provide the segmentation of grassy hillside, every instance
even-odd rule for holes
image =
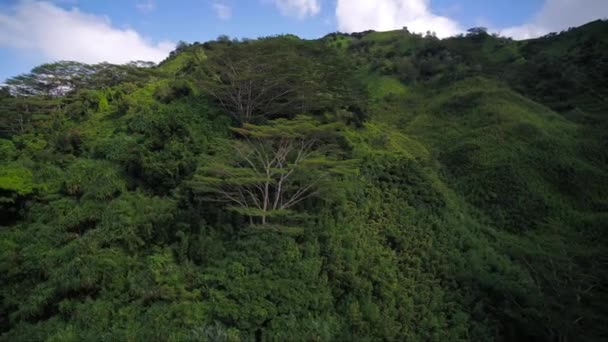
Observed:
[[[43,66],[9,82],[9,89],[0,93],[0,272],[0,341],[156,340],[189,341],[291,340],[538,341],[570,340],[601,341],[608,338],[608,258],[608,138],[606,130],[607,22],[598,21],[563,33],[521,42],[479,33],[442,40],[405,31],[332,34],[314,42],[287,35],[243,42],[223,40],[181,46],[157,67],[55,64]],[[58,89],[37,81],[50,74],[61,82]]]

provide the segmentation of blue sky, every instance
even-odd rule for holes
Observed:
[[[588,21],[608,16],[608,0],[337,0],[54,0],[48,1],[26,0],[0,0],[0,80],[28,71],[35,65],[65,59],[92,63],[104,61],[121,63],[136,59],[161,61],[178,41],[201,42],[226,34],[232,37],[249,38],[284,33],[292,33],[304,38],[316,38],[335,31],[361,31],[366,29],[387,30],[407,26],[414,31],[435,31],[441,37],[450,36],[474,26],[485,26],[496,32],[516,38],[528,38],[582,24]]]

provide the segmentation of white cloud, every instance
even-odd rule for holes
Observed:
[[[529,39],[539,37],[545,35],[550,31],[542,27],[535,24],[526,24],[518,26],[512,27],[500,30],[500,36],[511,37],[518,40]]]
[[[174,47],[174,43],[164,42],[154,44],[147,41],[135,31],[130,29],[119,29],[112,26],[110,20],[106,17],[85,13],[76,8],[66,10],[56,6],[49,2],[24,0],[16,5],[10,13],[0,13],[0,47],[23,49],[39,52],[46,58],[53,60],[74,60],[87,63],[107,62],[116,63],[125,63],[133,60],[162,61]]]
[[[140,11],[146,13],[154,11],[156,8],[156,4],[154,0],[148,0],[144,1],[140,1],[136,3],[136,8]]]
[[[501,35],[508,36],[518,39],[526,39],[538,37],[551,32],[558,32],[571,27],[579,26],[588,22],[608,16],[608,0],[546,0],[540,11],[536,14],[531,22],[523,25],[507,28],[500,31]]]
[[[300,18],[317,15],[320,12],[321,8],[319,0],[273,0],[274,4],[280,9],[283,15],[292,16]]]
[[[223,20],[227,20],[231,18],[232,16],[232,8],[228,5],[224,3],[218,2],[214,2],[212,5],[218,17],[219,18]]]
[[[438,37],[448,37],[459,33],[463,31],[459,24],[455,21],[449,18],[432,13],[429,0],[337,0],[336,15],[339,31],[352,32],[368,30],[370,29],[380,31],[394,30],[407,26],[410,31],[423,33],[427,31],[435,32]]]

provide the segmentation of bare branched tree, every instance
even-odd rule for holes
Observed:
[[[350,72],[352,65],[338,54],[315,43],[285,38],[281,39],[261,40],[233,45],[219,46],[206,52],[207,58],[198,70],[203,72],[197,76],[203,91],[212,96],[225,111],[241,123],[258,123],[268,119],[283,117],[291,118],[298,114],[331,111],[358,103],[362,91]]]
[[[292,120],[277,119],[264,126],[249,124],[233,130],[242,137],[232,143],[234,158],[229,163],[220,162],[205,166],[194,180],[198,189],[210,193],[219,194],[222,201],[232,202],[233,209],[249,217],[252,224],[257,217],[262,225],[267,224],[269,217],[289,214],[292,208],[307,199],[319,195],[320,186],[332,173],[344,171],[337,155],[338,149],[328,141],[335,139],[340,128],[339,124],[319,124],[307,117],[300,117]]]
[[[258,114],[262,113],[268,117],[283,113],[298,102],[297,90],[302,77],[301,73],[305,68],[307,61],[297,57],[296,53],[290,50],[273,50],[260,46],[259,48],[244,45],[232,47],[224,53],[213,54],[205,63],[205,70],[206,74],[202,79],[205,90],[218,101],[225,111],[241,122],[253,122]]]

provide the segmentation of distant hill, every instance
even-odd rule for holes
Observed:
[[[333,33],[317,40],[302,40],[292,34],[237,42],[224,37],[206,43],[182,44],[157,66],[139,62],[123,65],[62,62],[44,65],[8,81],[0,96],[0,341],[164,340],[181,341],[299,340],[512,341],[602,341],[608,339],[608,80],[608,22],[600,21],[524,42],[489,34],[481,27],[445,40],[401,30],[387,32]]]

